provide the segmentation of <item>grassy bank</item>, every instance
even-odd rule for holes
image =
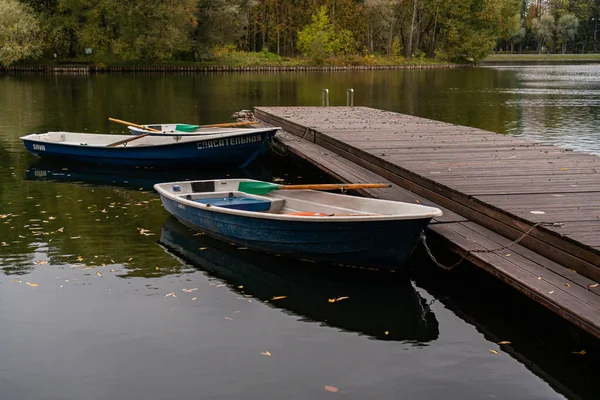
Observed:
[[[492,54],[480,62],[483,63],[494,63],[517,62],[596,62],[600,62],[600,54]]]
[[[333,57],[317,61],[305,58],[282,57],[270,52],[250,52],[230,51],[215,54],[210,60],[192,61],[171,60],[150,62],[137,60],[133,61],[109,60],[90,57],[85,57],[51,60],[33,60],[13,65],[10,69],[20,70],[25,69],[41,69],[82,68],[96,71],[111,70],[179,69],[186,70],[252,70],[256,68],[292,70],[315,69],[336,69],[340,68],[357,69],[364,69],[389,67],[393,68],[435,66],[450,66],[454,64],[448,62],[422,57],[405,58],[400,56],[390,57],[371,54]]]

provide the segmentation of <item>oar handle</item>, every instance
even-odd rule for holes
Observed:
[[[106,147],[115,147],[119,145],[127,143],[141,138],[145,137],[149,135],[149,133],[145,133],[147,134],[136,135],[132,135],[132,136],[133,137],[122,140],[121,140],[117,142],[111,143],[105,146]]]
[[[117,119],[111,118],[109,118],[109,122],[110,121],[121,124],[135,127],[137,128],[146,130],[152,132],[160,132],[160,130],[158,130],[140,125],[133,123]]]
[[[242,121],[244,122],[226,123],[212,124],[208,125],[204,125],[200,126],[201,128],[218,127],[233,127],[249,125],[254,124],[258,124],[261,122],[257,121]]]
[[[277,190],[338,190],[336,189],[343,190],[365,189],[370,188],[387,188],[391,187],[391,184],[306,184],[304,185],[279,185]]]

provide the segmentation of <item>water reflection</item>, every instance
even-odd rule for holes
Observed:
[[[300,316],[302,320],[319,322],[324,325],[362,334],[378,340],[413,341],[420,344],[437,339],[439,335],[437,319],[409,281],[391,279],[387,274],[385,278],[378,274],[366,274],[360,271],[285,259],[256,252],[241,249],[190,230],[171,216],[164,223],[159,242],[168,252],[189,262],[209,275],[224,280],[231,290],[265,301],[275,307]],[[273,299],[280,296],[285,298]]]
[[[154,184],[172,181],[199,179],[213,179],[217,177],[244,178],[251,176],[256,176],[269,180],[269,172],[257,168],[244,170],[240,169],[204,170],[200,169],[194,170],[178,170],[143,168],[132,169],[103,166],[104,167],[76,164],[67,164],[50,160],[36,160],[29,164],[25,174],[25,180],[51,181],[114,186],[152,191]]]

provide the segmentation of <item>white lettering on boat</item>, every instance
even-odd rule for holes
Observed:
[[[237,137],[229,139],[217,139],[202,141],[197,144],[198,149],[202,149],[220,147],[240,145],[244,144],[260,142],[262,141],[262,135],[254,135],[241,137]]]
[[[33,144],[33,150],[41,151],[45,151],[45,145],[37,144]]]
[[[186,206],[177,202],[175,202],[175,207],[180,209],[185,210],[186,208]]]

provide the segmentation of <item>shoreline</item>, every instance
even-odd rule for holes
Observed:
[[[54,66],[42,65],[35,65],[0,67],[0,73],[21,72],[62,73],[78,73],[82,74],[99,73],[130,72],[224,72],[279,72],[286,71],[295,72],[318,71],[350,71],[373,70],[416,69],[438,69],[470,67],[472,65],[450,64],[416,64],[412,65],[357,65],[335,66],[217,66],[195,65],[180,66],[174,65],[132,66],[110,66],[104,67],[73,65]]]

